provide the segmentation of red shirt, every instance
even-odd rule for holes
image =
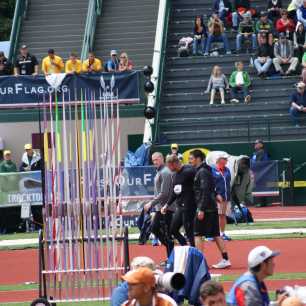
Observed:
[[[293,20],[289,18],[287,24],[284,24],[283,20],[281,18],[277,20],[276,24],[276,28],[277,32],[282,33],[280,32],[285,32],[289,31],[290,32],[294,32],[295,30],[295,24]]]

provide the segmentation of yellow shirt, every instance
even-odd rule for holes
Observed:
[[[51,63],[51,60],[49,56],[47,56],[43,59],[42,64],[42,71],[46,74],[57,73],[61,73],[64,67],[64,63],[61,57],[55,55],[53,60],[52,60],[54,64]],[[55,64],[57,65],[54,65]]]
[[[94,72],[100,72],[102,69],[102,64],[101,60],[100,60],[96,58],[95,57],[93,65],[92,66]],[[88,59],[84,61],[82,67],[83,72],[88,72],[89,70],[88,71],[89,65],[89,61]]]
[[[74,64],[71,60],[68,60],[65,65],[65,71],[66,73],[70,73],[74,72],[77,73],[81,73],[82,69],[82,65],[80,60],[78,58]]]

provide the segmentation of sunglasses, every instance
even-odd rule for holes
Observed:
[[[126,58],[126,56],[122,56],[119,58],[124,58],[122,59]]]

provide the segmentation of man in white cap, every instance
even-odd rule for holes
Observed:
[[[292,94],[291,99],[291,105],[289,111],[290,116],[292,120],[296,127],[299,127],[298,116],[299,116],[303,113],[306,113],[306,95],[305,86],[304,82],[299,82],[296,87],[296,91]]]
[[[246,306],[268,306],[270,303],[270,301],[267,288],[264,282],[265,279],[273,274],[275,265],[274,261],[274,257],[279,255],[279,252],[270,250],[267,246],[259,246],[250,251],[248,258],[248,265],[249,271],[244,274],[236,280],[234,284],[229,293],[227,302],[229,305]]]
[[[183,155],[180,153],[179,152],[179,148],[178,144],[174,143],[172,143],[170,149],[171,147],[171,153],[167,155],[167,157],[166,158],[171,155],[173,154],[177,156],[182,163],[183,159]]]
[[[26,150],[25,151],[22,157],[21,162],[20,171],[24,172],[25,171],[36,171],[41,170],[41,158],[39,154],[34,151],[31,144],[25,144],[24,149]]]
[[[119,67],[119,62],[120,62],[117,55],[118,55],[117,51],[115,50],[111,50],[110,55],[111,55],[111,59],[108,60],[106,64],[105,70],[108,72],[114,72],[118,71]]]

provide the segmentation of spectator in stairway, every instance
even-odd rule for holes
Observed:
[[[65,72],[68,74],[80,74],[82,71],[82,65],[81,61],[77,58],[77,54],[73,52],[71,52],[68,60],[65,65]]]
[[[254,162],[259,162],[266,161],[270,160],[270,154],[266,151],[265,146],[263,140],[259,139],[257,139],[254,144],[254,151],[251,157],[251,160]]]
[[[263,36],[260,41],[257,51],[255,55],[254,65],[257,71],[259,77],[263,78],[267,76],[269,70],[272,64],[273,54],[273,48],[267,41],[267,37]]]
[[[304,27],[306,27],[306,0],[303,0],[303,4],[298,8],[296,13],[297,15],[297,20],[302,23],[303,23]]]
[[[196,16],[195,18],[193,30],[194,37],[193,40],[193,55],[203,55],[203,54],[205,51],[205,41],[207,38],[207,31],[205,25],[203,21],[203,17],[201,16]]]
[[[174,143],[170,145],[172,146],[170,147],[171,151],[166,157],[167,158],[172,155],[176,155],[181,163],[183,160],[183,155],[179,152],[179,148],[178,144]]]
[[[276,71],[280,73],[282,75],[289,75],[296,71],[296,70],[298,63],[298,58],[294,56],[294,51],[292,42],[289,40],[287,40],[285,33],[280,33],[278,42],[275,43],[274,48],[274,56],[273,63]],[[288,69],[285,73],[282,67],[283,65],[287,65],[290,64]]]
[[[120,56],[119,69],[120,72],[129,71],[133,70],[133,64],[131,60],[130,61],[126,52],[122,52]]]
[[[17,75],[37,75],[39,70],[39,64],[37,58],[33,55],[28,52],[28,49],[26,45],[22,45],[20,49],[20,52],[16,60],[14,70],[14,74]]]
[[[299,62],[302,62],[303,55],[306,49],[306,32],[303,24],[299,22],[298,22],[296,26],[296,29],[293,35],[293,40],[295,53],[299,60]]]
[[[119,67],[119,60],[117,56],[117,51],[112,49],[110,53],[111,57],[107,62],[105,66],[105,71],[108,72],[114,72],[118,71]]]
[[[215,13],[218,14],[219,17],[222,21],[225,26],[227,23],[227,18],[231,15],[232,9],[232,5],[230,1],[231,0],[214,0],[213,7]]]
[[[211,44],[213,42],[223,42],[225,50],[226,50],[226,54],[231,54],[231,52],[229,48],[229,44],[228,39],[224,31],[224,27],[223,23],[217,14],[213,14],[208,23],[208,30],[209,32],[206,47],[205,54],[203,55],[208,55],[210,50]]]
[[[210,105],[213,105],[216,93],[219,92],[220,94],[221,100],[221,104],[225,104],[225,90],[230,88],[229,87],[229,83],[226,76],[222,73],[221,67],[217,65],[213,67],[211,75],[208,84],[207,88],[205,92],[205,93],[209,93],[210,91]]]
[[[238,54],[241,50],[242,41],[245,40],[251,40],[252,42],[252,48],[254,52],[256,48],[256,41],[255,26],[252,20],[252,17],[250,12],[246,12],[243,16],[243,20],[240,22],[239,27],[238,33],[236,39],[236,49]]]
[[[36,171],[41,170],[41,159],[40,154],[34,151],[31,144],[25,144],[24,149],[26,150],[25,151],[22,157],[21,162],[20,171],[24,172],[27,171]]]
[[[250,103],[251,99],[251,96],[249,92],[249,88],[251,84],[251,81],[248,72],[244,71],[244,65],[242,61],[235,63],[236,70],[232,72],[229,81],[231,93],[231,102],[235,103],[239,103],[239,96],[240,92],[242,92],[245,104],[246,103]]]
[[[281,17],[281,11],[283,7],[282,4],[282,0],[269,0],[268,2],[267,9],[268,15],[268,19],[275,23],[276,20]]]
[[[300,127],[299,123],[298,118],[301,114],[306,113],[306,98],[305,83],[300,81],[297,85],[297,87],[296,91],[292,94],[290,104],[289,114],[292,120],[296,127]]]
[[[94,53],[93,52],[89,52],[88,55],[88,59],[83,62],[82,67],[82,71],[86,73],[90,73],[101,72],[102,70],[102,63],[100,59],[96,58]]]
[[[0,173],[6,173],[17,172],[17,168],[16,164],[12,161],[12,155],[10,150],[5,150],[3,155],[4,159],[0,164]]]
[[[253,8],[251,8],[251,5],[250,0],[235,0],[234,3],[234,10],[236,10],[232,13],[232,17],[233,29],[237,31],[239,23],[242,19],[243,14],[247,12],[250,12],[253,18],[256,14],[256,10]]]
[[[11,75],[12,73],[12,66],[10,62],[5,56],[4,52],[0,51],[0,76],[7,75]]]
[[[64,64],[63,60],[60,56],[56,55],[54,49],[49,49],[48,52],[48,56],[45,57],[42,62],[42,70],[45,75],[51,74],[54,73],[61,73],[64,68]]]
[[[268,19],[268,13],[264,11],[263,10],[260,14],[260,17],[256,24],[256,31],[259,41],[260,36],[262,36],[264,35],[268,37],[268,41],[271,46],[273,43],[273,26],[272,22]]]
[[[288,13],[286,10],[282,10],[281,13],[281,18],[279,18],[276,22],[276,31],[279,33],[285,33],[287,39],[293,40],[293,34],[295,30],[295,24],[293,20],[289,18],[288,17]]]

